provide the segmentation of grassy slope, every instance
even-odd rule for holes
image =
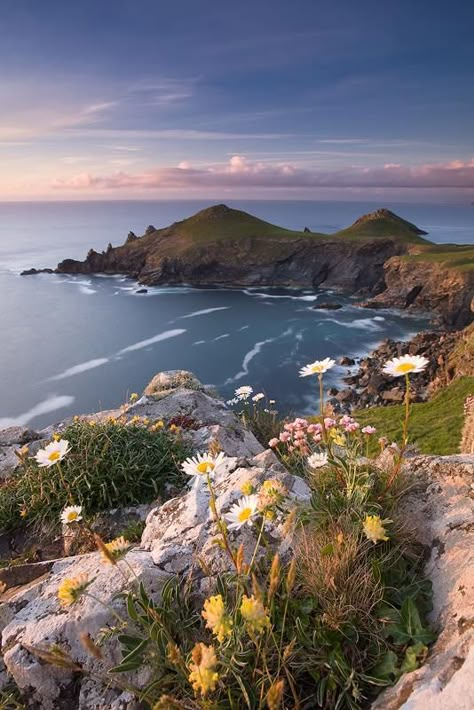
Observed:
[[[470,271],[474,269],[474,247],[471,245],[442,244],[438,245],[430,245],[415,252],[402,257],[409,262],[424,262],[437,263],[448,268],[452,268],[463,271]]]
[[[333,235],[339,238],[362,239],[388,238],[395,237],[399,240],[407,243],[423,245],[429,242],[419,235],[412,229],[410,224],[400,220],[400,222],[387,218],[381,217],[381,218],[369,220],[365,222],[357,222],[349,227],[339,231]]]
[[[436,394],[429,402],[414,404],[411,409],[410,432],[410,439],[422,453],[444,455],[458,453],[463,423],[463,405],[467,396],[474,393],[474,377],[461,377]],[[404,413],[403,405],[383,407],[375,407],[357,411],[354,416],[364,425],[369,424],[376,426],[379,434],[387,437],[391,440],[401,441],[401,424]]]

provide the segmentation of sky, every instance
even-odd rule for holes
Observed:
[[[470,0],[374,0],[117,0],[40,0],[2,0],[0,7],[0,200],[248,198],[267,199],[364,199],[381,196],[395,200],[471,202],[474,198],[474,6]]]

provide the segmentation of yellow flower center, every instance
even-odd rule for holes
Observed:
[[[197,470],[200,474],[204,474],[213,470],[214,470],[215,466],[212,462],[206,461],[202,462],[197,465]]]
[[[51,461],[57,461],[59,458],[60,460],[61,455],[60,451],[53,451],[48,455],[48,459]]]
[[[397,371],[402,373],[406,373],[411,371],[414,369],[414,365],[411,363],[402,363],[397,366]]]
[[[73,522],[71,521],[77,520],[78,516],[77,512],[73,511],[72,511],[68,513],[67,518],[68,522]]]
[[[247,507],[240,511],[238,515],[239,522],[244,522],[248,520],[251,517],[252,513],[252,509]]]

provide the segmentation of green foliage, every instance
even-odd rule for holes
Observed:
[[[178,466],[188,453],[181,436],[166,429],[151,430],[141,422],[125,424],[115,421],[96,423],[92,426],[88,422],[80,420],[72,423],[60,435],[70,443],[70,451],[60,463],[48,468],[39,468],[34,458],[27,458],[24,464],[2,488],[0,496],[0,530],[7,531],[19,525],[23,521],[38,526],[45,524],[58,524],[60,511],[69,504],[84,505],[89,515],[118,506],[122,507],[151,501],[164,493],[166,483],[181,487],[186,479]]]
[[[442,389],[429,402],[412,404],[410,416],[410,440],[422,453],[444,455],[458,453],[464,419],[463,408],[466,397],[474,392],[474,377],[461,377]],[[403,413],[403,405],[392,405],[385,407],[375,407],[357,411],[355,415],[362,425],[370,424],[376,426],[379,433],[395,441],[401,439]]]
[[[12,684],[9,684],[0,691],[0,710],[26,710],[26,705],[22,702],[20,693],[17,687]]]
[[[129,522],[127,526],[117,534],[117,538],[121,536],[131,543],[138,542],[141,540],[142,534],[145,527],[145,522],[142,520],[135,520]]]

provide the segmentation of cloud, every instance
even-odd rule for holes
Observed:
[[[257,187],[272,189],[314,188],[452,188],[474,188],[474,158],[468,161],[454,160],[449,162],[411,166],[389,163],[379,167],[358,167],[350,166],[338,170],[302,169],[288,163],[251,162],[244,155],[233,155],[227,163],[194,169],[189,161],[182,161],[178,167],[163,167],[141,173],[116,172],[110,175],[99,176],[84,172],[70,178],[54,180],[53,187],[60,190],[98,190],[168,189]]]

